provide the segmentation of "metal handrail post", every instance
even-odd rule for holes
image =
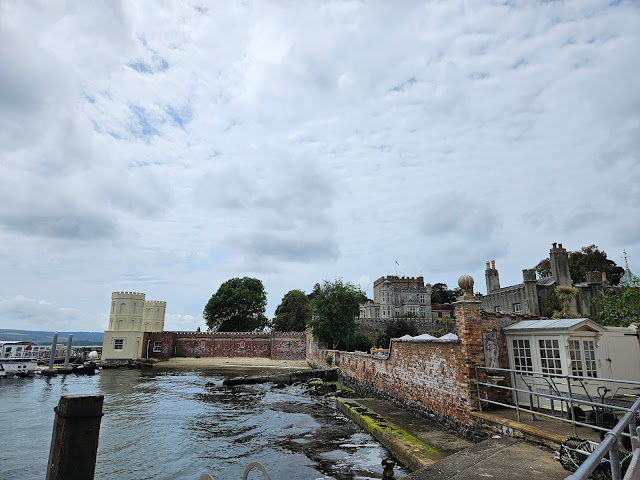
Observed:
[[[511,371],[512,381],[512,388],[513,388],[512,392],[513,400],[515,404],[517,413],[517,419],[519,423],[521,421],[520,416],[520,411],[518,397],[518,392],[515,390],[516,386],[516,378],[515,371],[513,370]]]
[[[574,436],[578,438],[576,419],[577,421],[576,416],[574,408],[573,398],[571,386],[571,380],[569,375],[568,375],[564,378],[566,378],[569,397],[569,411],[571,415],[571,419],[574,423],[573,424],[574,432]]]
[[[619,453],[618,440],[616,436],[610,432],[606,435],[613,435],[615,439],[609,451],[609,456],[612,478],[612,480],[622,480],[621,468],[619,460]]]
[[[475,366],[475,371],[476,381],[477,391],[478,397],[479,411],[482,412],[482,403],[481,399],[480,388],[478,372],[478,366]]]
[[[531,389],[529,394],[530,414],[530,420],[534,421],[536,418],[534,414],[533,415],[534,408],[533,393]]]

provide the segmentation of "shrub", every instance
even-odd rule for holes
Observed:
[[[361,333],[355,335],[351,338],[349,351],[353,351],[355,350],[368,352],[373,346],[373,342],[371,340],[367,335]]]

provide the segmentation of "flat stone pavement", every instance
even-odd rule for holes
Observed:
[[[429,466],[414,472],[404,478],[408,480],[483,480],[490,479],[531,480],[541,478],[545,480],[560,480],[571,474],[554,457],[554,452],[546,448],[508,437],[492,438],[476,444],[461,438],[449,431],[425,418],[419,417],[384,400],[360,398],[356,401],[408,433],[448,456]]]
[[[560,465],[559,461],[553,458],[553,453],[546,449],[509,437],[502,437],[496,439],[492,438],[479,443],[439,461],[432,465],[412,473],[404,478],[408,480],[485,480],[489,479],[502,480],[532,480],[536,479],[553,480],[560,480],[572,474]]]

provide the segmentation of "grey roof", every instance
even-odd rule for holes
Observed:
[[[504,327],[504,330],[511,331],[519,330],[560,329],[568,329],[583,323],[588,322],[602,328],[591,320],[584,318],[570,318],[564,319],[533,320],[526,320]]]

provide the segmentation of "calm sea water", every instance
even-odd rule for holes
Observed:
[[[101,426],[95,478],[100,480],[115,479],[174,479],[196,480],[205,471],[217,479],[240,479],[247,464],[255,460],[265,465],[272,479],[372,479],[381,477],[380,461],[390,453],[370,436],[336,410],[331,400],[307,396],[299,387],[273,388],[268,385],[224,387],[221,380],[239,373],[202,370],[105,370],[93,377],[69,375],[56,377],[14,378],[0,380],[0,479],[45,479],[54,418],[53,410],[61,395],[82,394],[104,394],[104,415]],[[255,470],[249,478],[263,478]],[[396,477],[404,476],[405,472],[397,468]]]

